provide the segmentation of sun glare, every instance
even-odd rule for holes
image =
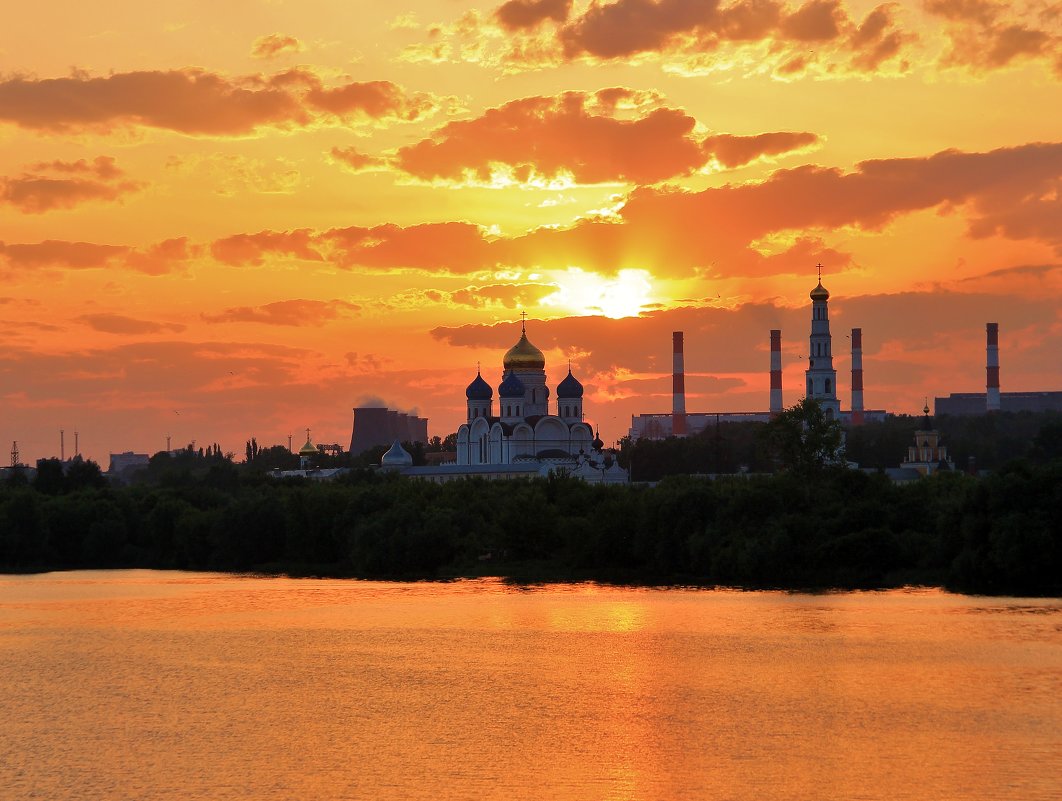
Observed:
[[[652,286],[650,272],[640,269],[621,269],[614,278],[572,267],[554,279],[559,290],[540,301],[544,305],[561,308],[582,315],[600,314],[612,318],[637,316],[652,300],[651,296]]]

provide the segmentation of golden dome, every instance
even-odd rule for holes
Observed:
[[[309,436],[309,432],[307,429],[307,440],[298,453],[302,457],[314,456],[318,454],[318,449],[313,444]]]
[[[505,370],[516,368],[544,369],[545,363],[544,354],[539,349],[529,342],[526,336],[526,332],[522,332],[521,337],[517,344],[508,350],[503,359],[503,366]]]
[[[818,285],[810,292],[810,298],[814,301],[822,300],[824,301],[829,299],[829,293],[823,286],[820,279]]]

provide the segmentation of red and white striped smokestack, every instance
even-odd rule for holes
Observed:
[[[779,414],[783,411],[782,380],[781,353],[781,331],[773,329],[770,332],[770,345],[771,349],[770,364],[770,412],[772,416]]]
[[[853,328],[851,332],[851,345],[852,349],[851,358],[852,379],[851,384],[852,391],[851,406],[851,425],[861,425],[864,421],[863,380],[862,357],[861,328]]]
[[[998,344],[998,323],[991,322],[986,324],[987,337],[986,384],[986,411],[991,412],[1000,411],[999,349]]]
[[[683,339],[683,331],[673,332],[673,406],[672,435],[677,436],[685,436],[687,432],[684,380]]]

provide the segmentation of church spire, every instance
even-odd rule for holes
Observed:
[[[821,283],[822,264],[816,265],[818,283],[809,295],[812,301],[812,315],[809,342],[808,367],[806,371],[806,397],[817,401],[822,407],[827,416],[832,419],[840,419],[840,405],[837,397],[836,376],[832,356],[832,338],[830,330],[828,307],[829,293]]]

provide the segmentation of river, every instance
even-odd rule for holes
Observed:
[[[1062,600],[966,597],[930,590],[824,594],[615,588],[590,584],[516,587],[492,579],[439,584],[272,578],[150,571],[88,571],[0,578],[0,799],[242,799],[425,799],[700,800],[1015,799],[1062,799]]]

